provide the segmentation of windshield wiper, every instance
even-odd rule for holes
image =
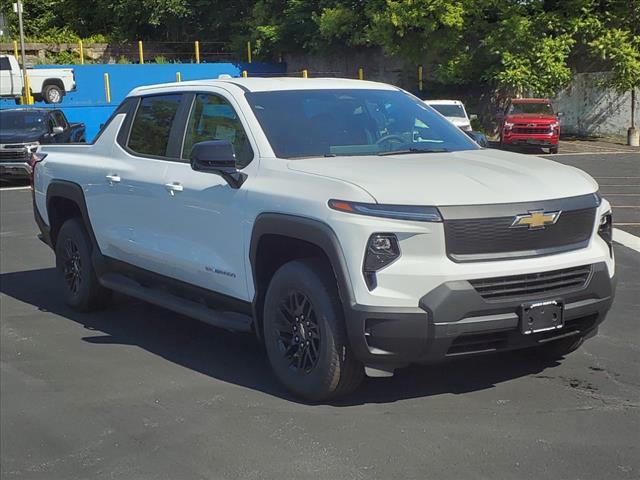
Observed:
[[[402,149],[393,151],[389,151],[381,152],[377,154],[378,156],[397,155],[407,154],[422,153],[435,153],[448,152],[449,150],[445,148],[436,148],[432,149],[420,148],[409,148],[407,149]]]

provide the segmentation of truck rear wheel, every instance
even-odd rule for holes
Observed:
[[[42,96],[45,102],[49,104],[56,103],[61,103],[64,96],[64,91],[58,85],[49,84],[44,87],[42,91]]]
[[[63,280],[65,302],[74,309],[80,311],[88,311],[95,310],[105,307],[110,301],[112,292],[101,285],[98,280],[92,263],[91,254],[92,250],[91,243],[84,227],[79,219],[73,218],[66,221],[62,226],[57,236],[55,248],[57,269]]]
[[[325,263],[314,259],[292,261],[282,266],[274,275],[267,290],[264,311],[264,338],[266,350],[272,367],[279,380],[293,393],[308,400],[321,401],[344,395],[356,389],[364,378],[364,368],[354,357],[349,346],[336,284],[334,276]]]

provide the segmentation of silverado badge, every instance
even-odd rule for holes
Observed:
[[[530,211],[526,214],[516,215],[512,223],[510,228],[523,227],[528,227],[529,230],[543,229],[548,225],[552,225],[556,223],[561,213],[561,211],[546,212],[542,210],[537,210],[535,211]]]

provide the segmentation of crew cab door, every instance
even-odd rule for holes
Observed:
[[[165,264],[170,275],[186,282],[237,298],[248,300],[247,284],[245,276],[244,237],[245,203],[247,196],[246,185],[250,182],[251,172],[257,165],[251,165],[256,150],[252,146],[235,101],[221,90],[220,93],[199,93],[192,95],[190,113],[186,122],[180,162],[172,162],[167,169],[164,183],[167,191],[165,234],[175,246],[166,253]],[[234,145],[238,166],[248,172],[249,178],[241,188],[233,188],[219,175],[192,170],[189,160],[191,150],[194,144],[207,140],[228,140]]]
[[[132,100],[127,118],[121,127],[110,155],[105,158],[99,176],[88,190],[87,202],[93,227],[102,253],[108,256],[151,271],[162,271],[166,249],[170,247],[162,234],[166,229],[166,223],[171,221],[164,210],[168,194],[163,185],[167,166],[172,160],[171,146],[175,120],[184,107],[181,93],[148,96]]]

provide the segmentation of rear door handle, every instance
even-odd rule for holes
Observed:
[[[183,186],[179,183],[175,182],[177,183],[171,183],[165,184],[165,187],[169,192],[171,196],[174,196],[176,192],[182,192],[183,190]]]
[[[109,184],[111,185],[121,182],[121,177],[116,174],[110,174],[105,176]]]

